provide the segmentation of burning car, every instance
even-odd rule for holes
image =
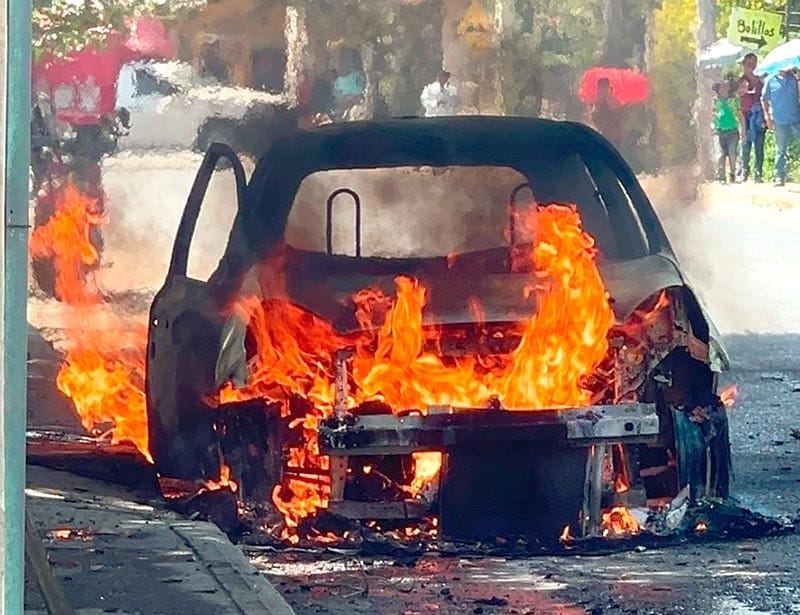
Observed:
[[[717,391],[719,374],[729,366],[719,335],[684,276],[658,218],[631,170],[608,142],[584,125],[525,118],[465,117],[358,122],[319,128],[279,141],[260,160],[249,182],[234,152],[222,144],[210,147],[195,180],[179,227],[166,280],[151,306],[147,352],[146,387],[150,452],[162,477],[234,486],[243,501],[267,501],[280,514],[284,539],[332,538],[319,519],[322,513],[367,527],[419,527],[457,541],[523,536],[543,543],[576,536],[630,535],[639,531],[642,510],[665,508],[677,498],[727,497],[731,464],[725,394]],[[221,158],[234,167],[237,209],[224,254],[206,281],[191,278],[186,267],[205,190]]]

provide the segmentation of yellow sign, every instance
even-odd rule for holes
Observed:
[[[491,47],[493,35],[492,20],[489,14],[484,8],[480,0],[471,0],[470,4],[464,16],[458,25],[457,31],[458,35],[464,37],[474,52],[485,51]]]
[[[751,48],[760,52],[764,52],[773,48],[783,40],[781,28],[783,18],[781,14],[740,8],[733,8],[730,18],[727,37],[731,43]]]

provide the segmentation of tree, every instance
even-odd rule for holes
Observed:
[[[605,34],[602,5],[582,0],[515,0],[513,7],[515,16],[507,26],[502,44],[504,101],[507,113],[538,113],[543,98],[556,99],[573,106],[577,103],[574,93],[582,72],[600,60]]]
[[[605,66],[630,67],[642,67],[644,63],[648,16],[657,8],[657,0],[603,0],[603,13],[607,34],[605,38],[603,54],[600,63]]]
[[[80,1],[68,0],[34,0],[33,5],[32,44],[35,59],[49,53],[60,55],[83,48],[88,45],[100,45],[110,33],[123,27],[125,14],[123,5],[115,0],[104,2],[89,0]]]
[[[697,0],[663,0],[661,8],[654,13],[652,23],[652,43],[648,73],[651,81],[651,105],[656,121],[656,139],[662,165],[682,165],[692,162],[696,157],[695,130],[710,130],[710,126],[693,127],[692,122],[693,108],[697,95],[695,67],[697,16]]]
[[[200,0],[186,0],[179,6],[156,0],[33,0],[32,47],[35,60],[44,55],[53,54],[60,56],[89,46],[102,47],[112,32],[125,33],[126,24],[130,19],[146,15],[169,16],[173,18],[179,18],[197,9]]]

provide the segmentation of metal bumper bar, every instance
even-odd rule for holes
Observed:
[[[321,422],[319,426],[319,447],[322,454],[337,456],[396,455],[420,451],[445,451],[450,448],[473,444],[495,444],[551,441],[576,446],[588,446],[605,443],[643,443],[655,441],[659,433],[659,421],[655,404],[637,403],[557,409],[533,410],[496,410],[441,407],[431,408],[428,414],[403,416],[389,415],[352,415],[336,416]]]

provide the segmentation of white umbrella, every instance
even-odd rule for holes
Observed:
[[[700,67],[705,69],[724,68],[731,67],[752,50],[733,43],[725,39],[721,39],[703,50],[698,57],[698,63]]]
[[[781,45],[769,52],[755,71],[757,75],[772,75],[777,73],[782,70],[796,67],[800,67],[800,40],[795,39]]]

